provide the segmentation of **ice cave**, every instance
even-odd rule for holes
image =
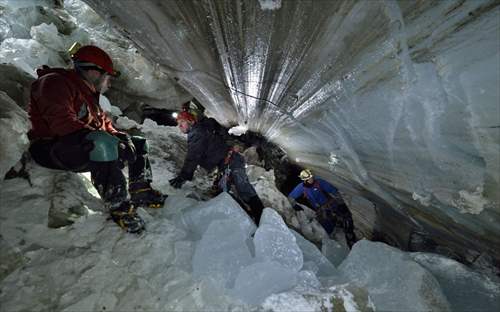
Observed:
[[[16,0],[0,0],[0,311],[499,311],[500,299],[500,1],[494,0]],[[72,65],[67,50],[74,42],[96,45],[107,51],[122,74],[113,81],[111,88],[99,101],[120,130],[138,132],[149,140],[154,187],[169,195],[162,209],[140,208],[139,214],[147,222],[147,232],[137,235],[126,233],[109,221],[101,199],[86,174],[39,167],[29,156],[28,145],[30,84],[37,78],[36,69],[43,65],[68,68]],[[206,114],[237,134],[254,134],[263,140],[269,163],[247,152],[247,175],[266,207],[258,226],[227,192],[209,199],[204,193],[212,185],[207,172],[198,169],[193,180],[176,190],[167,183],[181,168],[186,149],[186,136],[173,124],[159,120],[190,100],[204,107]],[[353,216],[358,241],[349,251],[339,232],[329,237],[315,219],[313,209],[293,210],[281,185],[283,175],[296,176],[291,168],[308,168],[338,188]]]

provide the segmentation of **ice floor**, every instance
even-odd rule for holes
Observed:
[[[139,236],[125,233],[109,220],[87,178],[82,175],[49,170],[29,162],[30,181],[20,178],[2,181],[0,186],[1,204],[0,214],[1,256],[0,302],[3,311],[46,311],[50,310],[81,311],[167,310],[172,311],[233,311],[266,309],[276,311],[333,311],[342,307],[348,311],[395,310],[488,310],[500,302],[500,288],[497,281],[473,272],[453,260],[430,254],[409,254],[383,244],[363,240],[357,243],[349,254],[342,242],[324,239],[321,250],[285,224],[288,208],[282,205],[276,189],[272,189],[263,169],[249,168],[249,174],[267,207],[258,228],[241,208],[226,192],[208,201],[201,201],[203,188],[209,186],[201,172],[179,191],[170,188],[167,181],[177,172],[174,151],[165,147],[183,138],[177,129],[158,126],[148,120],[141,128],[153,147],[151,152],[155,186],[170,195],[162,209],[141,209],[140,213],[147,222],[147,232]],[[66,218],[73,220],[73,225],[50,229],[47,225],[57,210],[67,209]]]

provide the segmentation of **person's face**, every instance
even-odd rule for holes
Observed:
[[[312,177],[308,179],[303,182],[307,185],[312,185],[314,182],[314,178]]]
[[[190,123],[185,120],[181,120],[178,122],[178,126],[181,132],[185,134],[188,133],[188,132],[190,128]]]
[[[112,77],[106,73],[105,73],[101,75],[99,82],[99,84],[96,89],[101,94],[103,94],[110,89]]]
[[[111,76],[107,74],[107,73],[92,69],[88,71],[88,79],[93,85],[97,93],[103,94],[107,91],[108,91],[111,86]]]

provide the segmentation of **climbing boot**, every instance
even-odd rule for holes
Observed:
[[[162,193],[152,188],[149,183],[136,183],[131,185],[129,190],[131,201],[135,206],[139,206],[153,208],[162,208],[166,198],[169,196]]]
[[[125,201],[117,208],[110,211],[111,216],[112,220],[116,223],[123,229],[130,233],[139,234],[145,230],[145,223],[141,217],[137,213],[134,205],[127,201]]]

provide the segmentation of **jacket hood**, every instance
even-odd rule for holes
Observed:
[[[53,73],[67,74],[68,73],[75,72],[72,70],[70,70],[62,68],[50,68],[49,66],[45,65],[43,65],[43,66],[37,69],[36,71],[38,78],[39,78],[48,74]]]

